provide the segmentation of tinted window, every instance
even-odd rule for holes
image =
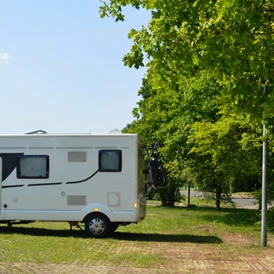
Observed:
[[[108,172],[120,172],[122,169],[122,154],[121,150],[100,150],[99,153],[99,171]]]
[[[17,167],[17,178],[48,178],[49,176],[49,156],[45,155],[27,155],[23,156],[18,156]]]

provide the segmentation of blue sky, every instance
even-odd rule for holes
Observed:
[[[132,111],[139,99],[137,95],[145,69],[136,70],[124,66],[122,61],[123,55],[129,51],[132,42],[127,38],[127,34],[131,28],[141,28],[149,19],[149,14],[143,11],[126,10],[126,21],[117,23],[113,19],[107,18],[101,19],[98,12],[100,0],[9,0],[0,0],[1,13],[0,20],[1,31],[0,40],[0,89],[1,93],[0,134],[24,133],[39,129],[43,129],[50,133],[102,133],[114,128],[122,129],[125,125],[133,120]]]

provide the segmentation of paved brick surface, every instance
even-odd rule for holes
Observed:
[[[248,274],[253,273],[270,274],[274,274],[274,251],[272,247],[265,249],[254,248],[250,247],[241,252],[238,247],[231,245],[231,247],[225,247],[221,245],[192,243],[166,243],[152,242],[145,247],[144,254],[161,254],[163,257],[163,262],[148,268],[141,268],[131,267],[125,260],[118,266],[114,266],[110,265],[106,262],[99,262],[94,265],[88,262],[82,266],[76,262],[69,264],[21,263],[6,263],[0,262],[0,274],[23,274],[27,273],[30,274],[34,273],[41,274],[62,274],[77,273],[86,274],[101,273],[106,274],[110,273],[129,274],[127,273],[138,274],[142,273],[147,274],[166,273],[174,274],[181,273],[192,274],[196,273],[207,274],[220,274],[224,273],[239,274]],[[249,242],[244,239],[240,239],[245,246]],[[113,248],[113,252],[119,252],[118,248]]]

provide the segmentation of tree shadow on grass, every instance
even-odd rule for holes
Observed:
[[[216,236],[207,236],[195,235],[183,234],[179,235],[161,234],[143,233],[115,232],[111,237],[114,239],[121,240],[134,241],[155,242],[168,242],[189,243],[211,244],[218,244],[222,243],[222,240]]]
[[[155,242],[168,242],[189,243],[212,244],[218,244],[223,243],[221,239],[215,236],[204,236],[183,234],[179,235],[165,234],[139,233],[122,232],[116,231],[109,236],[109,238],[119,240],[132,241]],[[91,238],[87,236],[84,230],[58,230],[43,228],[17,227],[8,228],[8,227],[0,226],[0,234],[4,234],[9,235],[15,234],[32,236],[41,237],[61,237],[66,238]]]

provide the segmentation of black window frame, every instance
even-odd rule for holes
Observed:
[[[48,179],[49,177],[49,156],[47,155],[18,155],[17,158],[17,178],[20,179]],[[46,160],[46,175],[44,176],[22,176],[21,173],[21,167],[20,163],[21,159],[27,158],[31,158],[34,157],[38,157],[45,158]]]
[[[122,150],[116,149],[105,149],[103,150],[99,150],[98,155],[98,168],[99,172],[121,172],[122,170]],[[119,158],[118,169],[103,169],[102,166],[102,154],[107,152],[118,152],[119,154]]]

